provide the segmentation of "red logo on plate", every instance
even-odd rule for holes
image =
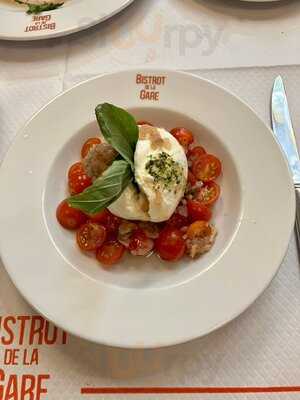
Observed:
[[[56,24],[52,19],[52,15],[48,14],[50,15],[36,15],[32,17],[32,22],[31,24],[26,26],[24,31],[28,33],[29,32],[39,31],[44,30],[55,30],[56,28]]]
[[[161,76],[147,75],[137,74],[136,77],[136,85],[140,85],[144,88],[142,88],[139,93],[139,96],[141,100],[155,101],[159,101],[160,93],[160,87],[165,85],[166,83],[167,77],[165,76]]]

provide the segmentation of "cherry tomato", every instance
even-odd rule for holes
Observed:
[[[89,214],[88,216],[90,221],[96,222],[102,224],[106,224],[108,218],[109,212],[107,209],[105,209],[95,214]]]
[[[106,238],[106,231],[105,227],[94,222],[88,222],[81,226],[76,235],[77,243],[79,247],[83,250],[88,251],[93,251],[100,247],[104,242]]]
[[[192,132],[188,130],[185,128],[178,127],[171,130],[170,132],[177,140],[182,146],[186,148],[192,143],[193,143],[194,139]]]
[[[196,221],[190,225],[187,231],[187,238],[190,239],[202,239],[211,236],[213,231],[211,226],[208,222],[204,221]]]
[[[68,175],[68,179],[72,178],[72,176],[79,174],[83,172],[83,166],[82,162],[76,162],[69,168]]]
[[[212,181],[208,182],[202,186],[197,195],[197,201],[198,201],[202,204],[208,206],[212,206],[218,199],[220,195],[220,186],[216,183]]]
[[[175,212],[170,218],[167,222],[166,225],[171,228],[174,228],[179,229],[185,226],[187,226],[189,225],[188,218],[180,214]]]
[[[192,188],[195,184],[196,186],[197,180],[192,172],[189,169],[188,174],[188,183]]]
[[[96,257],[98,261],[106,266],[110,266],[118,262],[122,257],[125,251],[125,247],[123,245],[116,241],[111,241],[104,243],[104,245],[97,250]]]
[[[69,188],[71,195],[77,194],[81,193],[81,192],[92,184],[92,180],[91,179],[86,173],[84,169],[83,164],[79,162],[80,163],[76,163],[70,167],[68,174],[68,178]]]
[[[106,228],[109,238],[116,240],[118,233],[118,228],[122,221],[122,219],[118,217],[113,214],[107,209],[104,210],[94,215],[88,215],[89,219],[94,222],[97,222],[101,224]]]
[[[139,121],[138,120],[137,125],[145,125],[152,126],[154,125],[150,123],[150,122],[142,120],[143,121]]]
[[[118,234],[118,228],[122,221],[121,218],[118,217],[113,214],[108,210],[107,209],[107,214],[105,222],[103,222],[105,226],[110,237],[116,238]]]
[[[66,200],[65,200],[61,202],[57,208],[56,212],[56,216],[59,223],[65,228],[70,230],[74,230],[79,228],[80,226],[86,222],[87,218],[85,214],[79,210],[71,207],[67,202]]]
[[[138,256],[145,256],[150,253],[153,249],[154,245],[154,241],[152,239],[148,238],[144,231],[140,229],[139,229],[135,231],[134,231],[131,237],[131,239],[129,245],[129,249],[132,254]]]
[[[201,156],[193,163],[192,170],[193,174],[195,175],[196,179],[206,182],[214,180],[221,174],[222,169],[222,165],[219,159],[216,157],[212,155],[208,154],[205,154]]]
[[[204,148],[200,146],[195,146],[197,147],[194,147],[188,151],[187,156],[188,160],[192,162],[192,163],[201,156],[205,154],[206,154],[206,152]]]
[[[189,217],[192,222],[200,220],[204,221],[208,221],[212,218],[212,213],[210,209],[206,206],[194,200],[188,200],[187,205],[187,206]]]
[[[101,142],[100,138],[96,137],[92,138],[89,138],[84,144],[81,150],[81,157],[84,158],[86,157],[89,152],[91,148],[98,144],[101,144]]]
[[[178,261],[184,255],[185,249],[185,242],[183,238],[180,230],[172,228],[164,228],[161,232],[158,238],[155,243],[155,247],[157,252],[162,259],[168,261]]]

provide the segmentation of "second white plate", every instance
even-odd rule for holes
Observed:
[[[95,25],[105,20],[119,12],[135,0],[66,0],[63,6],[55,10],[35,15],[30,15],[26,14],[26,7],[15,4],[14,0],[0,0],[0,39],[11,40],[34,40],[45,39],[62,36],[77,32]]]

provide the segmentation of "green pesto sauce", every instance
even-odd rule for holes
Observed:
[[[166,152],[162,152],[154,156],[150,155],[149,160],[146,164],[145,168],[148,172],[154,179],[154,186],[156,190],[166,189],[167,190],[172,191],[172,190],[176,191],[178,185],[182,182],[183,172],[183,168],[178,162],[174,161],[172,157]]]

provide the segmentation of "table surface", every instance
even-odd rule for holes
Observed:
[[[299,261],[293,236],[286,256],[279,272],[264,294],[244,313],[230,324],[207,336],[182,345],[161,349],[142,351],[115,349],[90,343],[69,335],[67,345],[40,346],[40,364],[29,368],[23,365],[5,367],[6,373],[48,373],[52,376],[48,386],[51,399],[79,399],[82,386],[233,386],[296,386],[300,384],[300,296]],[[102,27],[97,27],[73,37],[40,44],[0,43],[0,160],[2,160],[10,144],[18,131],[30,116],[57,94],[79,82],[96,74],[96,69],[83,68],[76,63],[65,64],[70,47],[80,43],[88,47],[91,34],[90,53],[98,47],[95,38],[100,31],[110,29],[109,21]],[[296,133],[300,128],[299,100],[300,86],[300,69],[299,65],[220,69],[202,69],[200,64],[198,68],[189,68],[193,73],[216,82],[240,97],[249,104],[266,123],[270,125],[270,95],[274,79],[279,73],[284,78]],[[0,261],[0,316],[35,314],[34,310],[25,302],[13,285]],[[245,394],[203,395],[210,399],[299,399],[299,393],[268,394]],[[132,8],[113,20],[112,25],[125,15],[137,12]],[[0,349],[0,361],[6,349],[3,345]],[[104,65],[98,72],[105,72],[108,66]],[[188,398],[201,398],[195,395],[184,395]],[[159,398],[147,394],[144,398]],[[112,399],[121,398],[116,395],[110,395]],[[173,395],[177,400],[183,396]],[[95,398],[108,398],[99,396]]]

